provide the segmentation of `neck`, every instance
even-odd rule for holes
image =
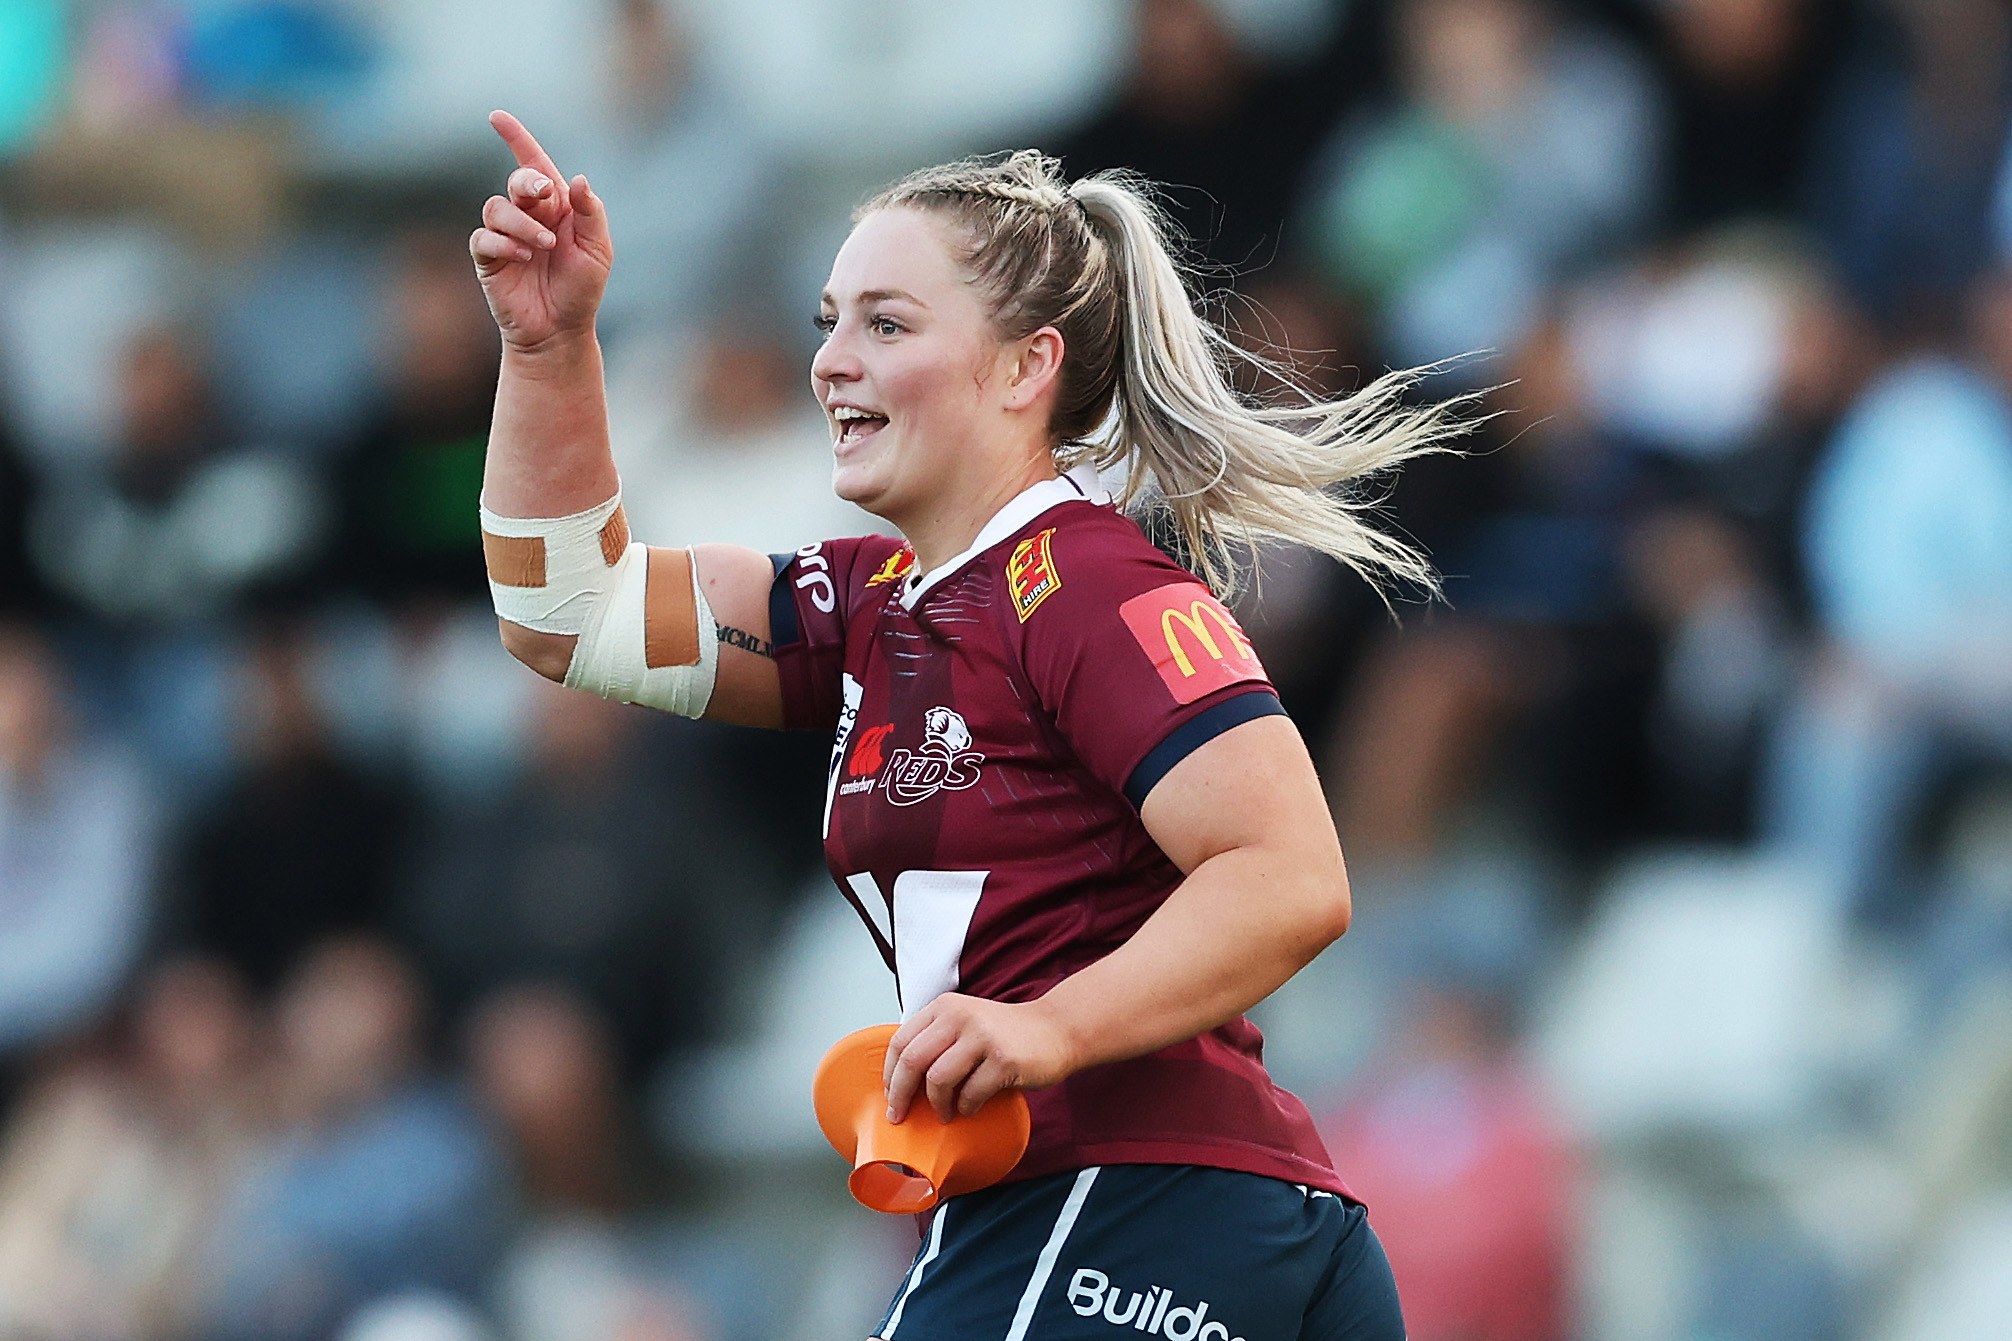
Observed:
[[[1044,455],[1027,461],[1021,469],[987,480],[982,488],[955,498],[941,500],[920,515],[892,519],[908,540],[915,554],[916,572],[929,573],[968,549],[988,521],[1008,502],[1034,484],[1059,477],[1051,456]]]

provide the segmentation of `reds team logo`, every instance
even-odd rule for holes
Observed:
[[[952,709],[938,706],[925,714],[925,741],[919,749],[898,748],[890,752],[880,783],[892,804],[906,806],[923,802],[942,790],[963,790],[976,784],[985,755],[972,748],[973,738],[964,719]]]
[[[1200,583],[1176,582],[1133,598],[1120,605],[1120,615],[1178,703],[1187,704],[1215,690],[1240,682],[1265,679],[1265,673],[1246,635],[1230,612]]]

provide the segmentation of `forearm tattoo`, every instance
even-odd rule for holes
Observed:
[[[724,644],[735,646],[767,659],[774,660],[774,652],[772,643],[743,630],[723,624],[716,624],[718,641]]]

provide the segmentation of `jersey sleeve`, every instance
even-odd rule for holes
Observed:
[[[1250,642],[1233,615],[1198,579],[1165,560],[1135,535],[1136,544],[1108,534],[1129,523],[1116,519],[1096,528],[1061,528],[1027,537],[1009,554],[1007,576],[1011,596],[1005,616],[1023,623],[1022,662],[1033,688],[1068,744],[1093,773],[1140,808],[1153,787],[1188,754],[1220,733],[1259,716],[1283,714],[1283,708]]]
[[[785,729],[830,729],[837,724],[843,707],[843,683],[848,625],[855,612],[871,601],[885,598],[884,585],[906,575],[900,560],[910,552],[902,542],[882,535],[821,541],[789,553],[770,556],[775,569],[769,600],[771,637],[781,682]]]

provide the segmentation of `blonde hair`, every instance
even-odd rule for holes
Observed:
[[[1437,591],[1437,576],[1418,549],[1370,525],[1364,514],[1377,503],[1358,484],[1421,454],[1444,450],[1473,424],[1459,412],[1477,398],[1472,393],[1439,403],[1411,404],[1406,395],[1428,369],[1388,372],[1349,396],[1323,401],[1273,360],[1244,349],[1202,315],[1174,257],[1177,237],[1142,177],[1116,170],[1067,183],[1058,160],[1025,149],[1008,155],[969,159],[912,173],[872,198],[858,214],[906,206],[947,215],[970,239],[963,263],[994,303],[994,316],[1007,340],[1051,326],[1062,335],[1065,350],[1052,426],[1059,464],[1126,469],[1120,503],[1133,513],[1169,512],[1190,567],[1220,594],[1228,595],[1239,579],[1238,554],[1271,539],[1293,542],[1331,555],[1382,589],[1393,579]],[[1269,403],[1238,394],[1231,373],[1239,364],[1255,368],[1288,392]]]

